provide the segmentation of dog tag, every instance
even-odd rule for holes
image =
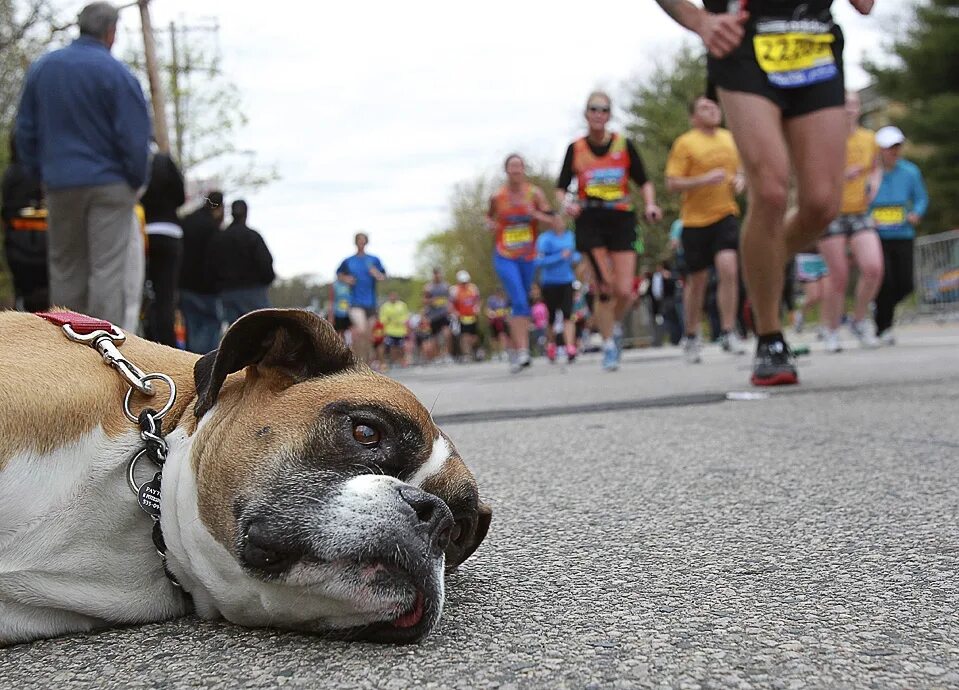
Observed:
[[[157,472],[151,481],[144,483],[140,488],[138,494],[138,502],[142,510],[155,518],[159,518],[160,514],[160,507],[161,485],[162,473]]]

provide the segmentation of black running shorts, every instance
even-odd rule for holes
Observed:
[[[586,252],[594,248],[603,247],[610,251],[633,251],[637,237],[636,228],[636,212],[610,209],[585,208],[576,220],[576,249],[580,252]]]
[[[573,291],[572,284],[542,284],[541,289],[543,300],[549,312],[549,324],[554,323],[558,311],[562,311],[565,320],[572,319]]]
[[[701,227],[684,227],[682,234],[682,246],[689,273],[697,273],[707,269],[713,265],[716,254],[723,250],[738,250],[739,234],[739,223],[737,217],[733,215],[729,215],[713,224]]]

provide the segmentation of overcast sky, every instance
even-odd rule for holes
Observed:
[[[283,278],[305,273],[329,280],[341,259],[353,252],[352,233],[361,229],[371,234],[370,252],[379,255],[390,273],[409,276],[414,270],[417,241],[446,225],[454,184],[483,175],[497,175],[505,154],[516,150],[557,170],[569,141],[582,132],[582,111],[586,95],[597,86],[613,92],[614,100],[628,80],[646,74],[656,60],[697,38],[672,23],[653,0],[607,0],[585,13],[586,3],[489,0],[480,4],[425,0],[414,2],[236,2],[232,0],[152,0],[153,26],[163,28],[172,20],[188,24],[217,18],[224,75],[239,87],[249,124],[235,142],[238,148],[255,150],[259,162],[275,165],[282,179],[255,193],[242,192],[250,204],[250,224],[263,234],[275,257],[276,270]],[[835,13],[846,34],[847,84],[856,88],[868,81],[859,66],[863,54],[878,55],[882,48],[879,18],[860,18],[844,0],[835,0]],[[139,28],[139,14],[132,8],[121,15],[125,27]],[[238,191],[226,189],[228,203]]]

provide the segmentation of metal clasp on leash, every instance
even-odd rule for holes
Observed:
[[[116,370],[130,386],[149,396],[155,395],[155,391],[150,384],[146,374],[123,356],[117,346],[125,342],[126,336],[118,327],[112,326],[112,331],[97,330],[85,335],[78,334],[69,324],[63,324],[62,330],[70,340],[91,346],[100,354],[105,362]]]

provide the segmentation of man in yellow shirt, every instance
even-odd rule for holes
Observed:
[[[408,331],[407,323],[410,317],[410,312],[406,303],[400,300],[396,291],[390,291],[387,301],[380,306],[378,317],[384,328],[384,347],[386,351],[384,361],[388,360],[390,364],[394,366],[401,363],[405,366],[407,362],[406,357],[406,347]]]
[[[700,361],[701,343],[698,335],[710,266],[715,266],[718,281],[717,294],[721,328],[720,338],[724,351],[745,354],[745,347],[735,329],[739,284],[738,270],[739,210],[735,195],[744,189],[744,179],[741,173],[739,156],[730,132],[720,127],[722,113],[718,104],[706,96],[699,96],[690,105],[691,130],[677,138],[670,151],[666,166],[666,183],[669,191],[682,193],[681,218],[683,229],[681,240],[689,273],[684,287],[684,301],[686,338],[684,348],[687,361],[695,363]]]
[[[869,304],[877,295],[883,279],[883,252],[875,223],[868,212],[870,202],[878,190],[882,175],[879,163],[875,133],[859,125],[860,99],[856,92],[847,92],[845,108],[849,127],[846,148],[846,163],[840,215],[829,225],[825,234],[817,246],[828,268],[821,310],[825,328],[824,343],[827,352],[840,352],[842,348],[838,330],[844,309],[849,268],[847,246],[859,270],[851,328],[863,347],[874,348],[879,346],[874,323],[866,317]]]

